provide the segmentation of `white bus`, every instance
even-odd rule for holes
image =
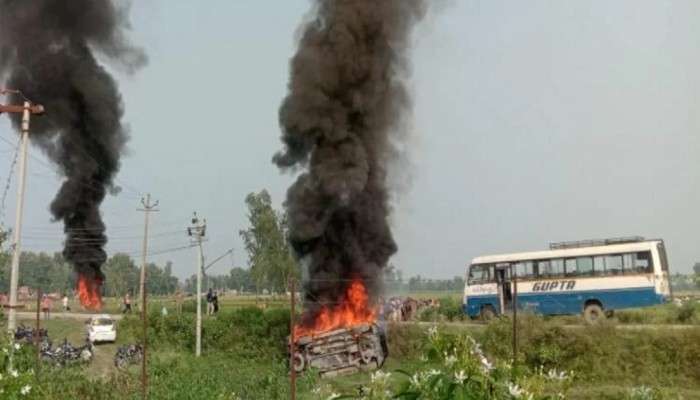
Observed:
[[[463,302],[464,312],[473,318],[489,319],[512,309],[514,294],[518,308],[546,315],[584,314],[585,319],[592,322],[619,309],[649,306],[663,303],[670,300],[671,292],[667,257],[663,240],[647,240],[638,237],[571,242],[550,244],[551,250],[475,257],[468,269]]]

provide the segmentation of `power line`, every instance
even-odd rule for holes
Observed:
[[[19,154],[20,145],[20,141],[18,140],[17,144],[13,145],[15,154],[11,163],[8,174],[5,186],[4,187],[2,197],[0,201],[0,225],[2,225],[5,218],[6,202],[7,197],[10,189],[11,183],[11,179],[14,173],[14,169],[17,163]]]
[[[33,152],[29,151],[28,153],[29,157],[44,167],[48,169],[48,171],[55,174],[56,172],[56,166],[53,166],[46,162],[42,159],[34,154]],[[120,187],[125,188],[132,192],[131,197],[132,199],[139,198],[140,196],[137,191],[132,188],[128,185],[115,176],[112,180],[117,183]],[[103,190],[104,188],[100,186],[86,182],[82,182],[78,181],[77,183],[82,186],[88,188],[98,190]],[[7,143],[12,144],[10,141],[2,136],[0,136],[0,140],[1,140]],[[98,162],[92,157],[88,155],[98,166],[100,168],[102,168]],[[55,176],[44,176],[42,177],[55,178]],[[39,176],[43,175],[37,174]]]

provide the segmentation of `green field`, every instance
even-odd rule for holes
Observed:
[[[683,324],[678,321],[678,306],[667,305],[648,309],[626,311],[598,326],[586,326],[576,317],[543,318],[524,314],[519,319],[519,351],[516,366],[530,375],[539,368],[574,372],[574,378],[567,390],[567,399],[625,399],[632,388],[644,386],[656,391],[654,399],[700,399],[700,329],[697,308]],[[285,298],[222,298],[222,312],[215,317],[205,317],[203,328],[203,357],[194,358],[194,300],[187,300],[180,315],[175,312],[175,303],[171,298],[155,299],[149,308],[149,392],[152,399],[289,399],[285,349],[289,319]],[[494,363],[512,361],[512,323],[506,318],[483,324],[466,321],[454,310],[455,304],[443,298],[440,310],[429,313],[436,322],[408,323],[389,327],[390,356],[383,370],[392,373],[389,384],[397,390],[408,382],[397,370],[409,373],[444,368],[444,360],[425,358],[430,346],[426,331],[436,325],[447,342],[468,334],[482,345],[487,357]],[[135,314],[120,321],[118,343],[99,345],[91,365],[64,369],[42,367],[33,379],[31,398],[44,399],[70,398],[140,399],[139,367],[135,366],[125,372],[114,369],[112,360],[118,344],[141,341],[141,323]],[[358,396],[359,388],[372,385],[369,372],[320,381],[312,372],[299,377],[298,391],[300,399],[324,399],[334,393]],[[54,319],[43,323],[55,343],[65,338],[78,345],[84,340],[84,322],[71,319]],[[651,324],[628,329],[621,329],[630,324]],[[160,312],[163,305],[170,310],[166,317]],[[34,365],[33,357],[29,356],[28,365]]]

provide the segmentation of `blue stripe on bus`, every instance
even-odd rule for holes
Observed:
[[[665,301],[664,296],[655,293],[655,287],[634,288],[599,290],[545,293],[518,293],[518,308],[527,310],[537,313],[547,315],[577,314],[582,312],[585,303],[590,300],[596,300],[600,302],[605,310],[610,310],[648,306],[660,304]],[[478,316],[483,306],[491,306],[498,314],[500,307],[497,295],[478,295],[467,297],[463,309],[466,314],[472,317]]]

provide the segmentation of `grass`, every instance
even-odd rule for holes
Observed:
[[[289,318],[283,306],[284,299],[268,299],[268,308],[245,306],[255,302],[255,298],[224,298],[220,315],[204,319],[203,358],[193,357],[194,335],[193,303],[181,316],[172,312],[164,318],[158,308],[168,304],[169,299],[154,299],[149,316],[149,378],[152,399],[229,399],[235,393],[243,399],[285,399],[289,396],[285,349]],[[581,322],[572,317],[543,318],[525,314],[519,320],[519,363],[529,368],[540,366],[576,371],[577,377],[570,399],[621,399],[633,387],[643,384],[657,388],[669,399],[700,399],[700,373],[697,362],[700,358],[700,327],[680,330],[617,330],[616,325],[658,320],[659,325],[678,317],[678,307],[666,305],[656,308],[618,312],[616,318],[598,326],[567,329],[565,325]],[[115,370],[112,359],[118,344],[139,341],[141,324],[135,314],[119,322],[117,344],[99,345],[92,363],[87,367],[62,370],[42,370],[41,398],[93,398],[122,400],[139,398],[139,366],[125,372]],[[404,370],[410,372],[428,368],[421,359],[427,325],[402,325],[389,326],[390,355],[384,369],[388,371]],[[512,327],[506,317],[487,325],[453,323],[444,325],[441,330],[450,336],[468,332],[483,344],[488,354],[495,359],[507,360],[511,358]],[[328,385],[333,392],[353,394],[370,380],[368,372],[320,381],[312,373],[300,376],[298,399],[318,399],[311,389]],[[78,320],[57,319],[43,322],[55,344],[66,338],[76,345],[84,340],[85,325]],[[26,325],[33,326],[34,320],[20,320]],[[453,307],[451,302],[443,302],[445,306]]]

